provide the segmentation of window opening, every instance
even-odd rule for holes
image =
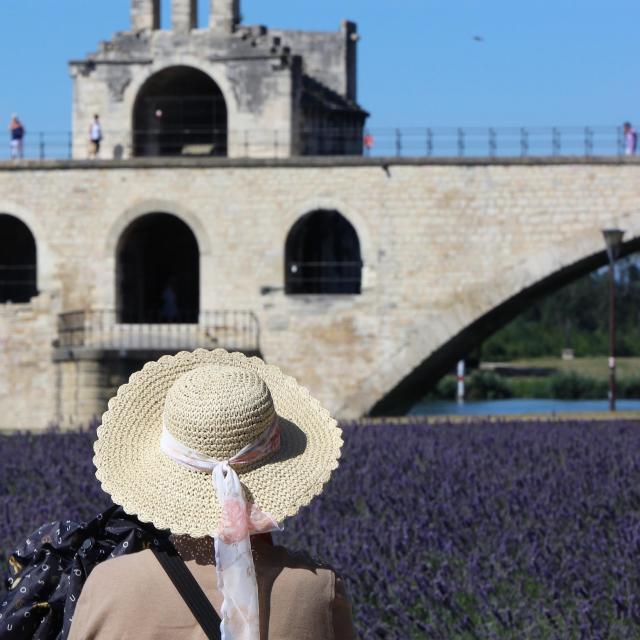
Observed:
[[[0,214],[0,303],[25,303],[30,301],[32,297],[37,296],[37,266],[35,238],[29,229],[20,219],[8,214]]]
[[[160,29],[168,30],[172,30],[172,0],[160,0]]]
[[[199,315],[199,251],[197,241],[191,229],[176,216],[165,213],[150,213],[133,222],[123,234],[117,251],[117,283],[118,321],[126,323],[156,323],[161,324],[184,323],[197,323]]]
[[[210,14],[210,8],[211,0],[198,0],[197,13],[198,18],[198,22],[197,27],[201,29],[205,29],[209,28]]]
[[[359,240],[356,231],[349,221],[337,211],[319,210],[303,216],[292,228],[287,239],[285,253],[285,290],[287,294],[359,294],[361,290],[361,278],[362,264]]]

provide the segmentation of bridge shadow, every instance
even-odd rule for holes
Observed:
[[[608,264],[607,251],[602,251],[580,260],[552,274],[518,293],[473,322],[429,356],[373,406],[368,415],[383,416],[404,415],[445,375],[454,370],[456,363],[488,338],[513,320],[533,304],[578,279]],[[620,258],[640,251],[640,238],[634,238],[621,246]]]

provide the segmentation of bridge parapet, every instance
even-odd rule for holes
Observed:
[[[120,322],[117,311],[109,309],[67,312],[58,316],[58,337],[54,342],[53,361],[56,368],[56,424],[64,428],[85,424],[97,419],[105,409],[107,402],[127,380],[149,360],[155,360],[163,355],[201,348],[212,349],[220,347],[253,355],[259,353],[259,327],[257,318],[251,311],[205,311],[198,314],[197,322],[181,321],[138,322]]]
[[[155,322],[120,322],[117,310],[102,309],[98,310],[84,310],[64,313],[58,316],[58,337],[55,344],[55,360],[62,361],[73,358],[81,351],[129,353],[134,352],[175,352],[200,348],[214,349],[220,347],[228,350],[255,353],[259,352],[259,327],[257,318],[251,311],[205,311],[198,314],[198,322],[181,321],[179,317],[170,321],[160,318]]]

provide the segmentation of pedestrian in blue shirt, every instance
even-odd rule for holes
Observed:
[[[23,158],[24,156],[24,137],[26,132],[24,127],[17,115],[13,114],[11,120],[9,127],[10,135],[10,150],[12,159]]]

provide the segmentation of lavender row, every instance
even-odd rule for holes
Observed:
[[[342,463],[323,495],[290,521],[280,539],[289,546],[305,549],[336,567],[347,581],[361,638],[563,638],[636,638],[640,636],[640,466],[640,424],[631,422],[473,422],[467,423],[345,425],[345,444]],[[84,520],[110,504],[92,475],[91,448],[93,433],[0,436],[0,563],[4,565],[11,546],[41,523],[56,519]]]

